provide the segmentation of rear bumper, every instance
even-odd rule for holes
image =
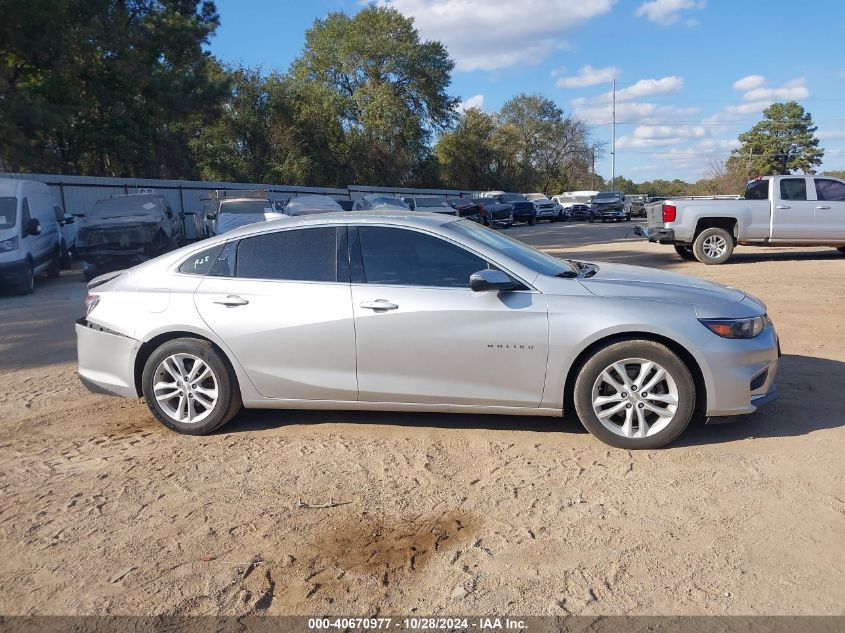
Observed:
[[[655,242],[663,244],[670,244],[675,242],[675,234],[673,229],[643,227],[638,225],[633,228],[634,233],[639,236],[643,237],[650,242]]]
[[[17,261],[0,263],[0,283],[7,284],[17,284],[25,280],[28,266],[28,262],[25,258]]]
[[[134,360],[141,342],[130,337],[101,328],[82,318],[76,321],[78,364],[78,376],[85,387],[94,393],[134,398],[140,397],[135,385],[134,368]]]

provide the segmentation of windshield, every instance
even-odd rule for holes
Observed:
[[[273,205],[269,200],[255,199],[253,200],[234,200],[221,203],[220,210],[220,214],[260,214],[273,211]]]
[[[750,200],[764,200],[768,199],[769,187],[769,180],[755,180],[747,183],[745,194],[745,199]]]
[[[580,268],[575,265],[534,249],[517,240],[485,227],[477,223],[465,220],[448,223],[444,228],[454,232],[463,237],[486,244],[514,260],[536,272],[545,275],[554,276],[562,274],[580,273]]]
[[[385,206],[390,206],[404,208],[408,208],[406,204],[402,200],[398,198],[386,197],[377,197],[369,199],[369,203],[374,207]]]
[[[138,196],[115,197],[98,201],[95,205],[90,215],[90,219],[105,219],[136,216],[150,216],[155,219],[163,216],[159,206],[153,198],[149,196],[138,195]]]
[[[503,194],[499,196],[500,201],[511,202],[518,202],[527,201],[525,197],[519,194]]]
[[[415,198],[415,203],[417,207],[445,207],[449,206],[445,200],[441,198],[433,198]]]
[[[13,228],[16,224],[16,217],[17,199],[13,197],[2,197],[0,200],[0,229],[4,229]]]
[[[603,192],[594,197],[593,200],[594,202],[598,201],[613,200],[620,198],[620,194],[616,192]]]

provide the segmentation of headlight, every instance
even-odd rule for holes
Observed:
[[[10,252],[18,249],[18,236],[13,237],[0,242],[0,252]]]
[[[718,335],[724,338],[737,339],[748,339],[756,337],[763,331],[767,318],[764,316],[742,319],[700,319],[700,322],[713,332]]]

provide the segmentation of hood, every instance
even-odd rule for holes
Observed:
[[[604,297],[639,298],[700,305],[715,303],[736,303],[742,301],[746,295],[744,291],[694,277],[645,267],[606,263],[596,263],[599,269],[595,276],[579,279],[580,283],[592,294]]]
[[[276,212],[252,213],[224,213],[218,216],[215,226],[215,234],[221,234],[232,230],[239,227],[255,223],[280,219],[289,217],[284,214]]]

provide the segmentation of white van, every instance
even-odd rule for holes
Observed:
[[[34,181],[0,178],[0,285],[11,286],[21,295],[33,292],[35,275],[45,273],[51,277],[58,277],[61,265],[61,235],[54,211],[52,197],[46,184]]]

